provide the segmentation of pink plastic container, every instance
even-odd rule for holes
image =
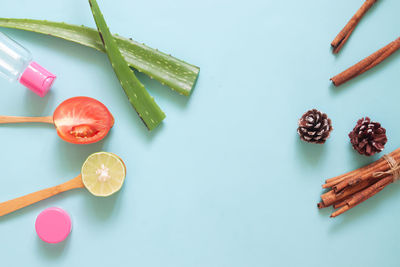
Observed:
[[[62,209],[56,207],[52,207],[46,209],[39,214],[36,220],[35,224],[35,228],[39,238],[48,243],[58,243],[63,241],[67,238],[71,231],[72,225],[70,217],[68,213]]]

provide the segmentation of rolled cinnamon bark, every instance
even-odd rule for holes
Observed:
[[[353,195],[352,197],[347,200],[344,206],[332,213],[330,217],[336,217],[341,214],[356,206],[366,200],[373,196],[382,190],[389,184],[393,182],[393,178],[391,177],[387,177],[380,180],[374,184],[363,190]]]
[[[335,193],[338,193],[347,187],[355,185],[361,182],[367,180],[375,178],[373,177],[374,173],[379,172],[384,172],[390,169],[390,166],[387,161],[382,158],[378,159],[379,163],[375,165],[371,168],[366,169],[366,170],[359,173],[358,176],[352,177],[344,180],[336,185],[332,186],[333,191],[335,191]],[[389,154],[396,162],[400,162],[400,153],[399,155],[400,150],[398,149]]]
[[[361,74],[374,67],[383,61],[395,52],[400,48],[400,38],[397,39],[366,58],[351,67],[339,74],[335,76],[330,79],[336,87],[352,79]]]
[[[334,209],[338,209],[346,205],[346,204],[348,200],[349,199],[346,199],[342,201],[337,203],[338,204],[334,204],[333,207]]]
[[[387,171],[389,164],[382,158],[377,161],[364,167],[359,169],[355,172],[344,178],[334,183],[328,184],[330,189],[331,188],[336,193],[338,193],[347,187],[350,187],[355,185],[363,181],[373,178],[372,176],[373,172],[380,171]]]
[[[323,188],[329,188],[337,184],[342,181],[351,177],[355,177],[359,176],[360,172],[364,171],[368,171],[373,168],[377,165],[385,161],[383,158],[380,159],[374,162],[364,166],[360,168],[346,173],[335,177],[331,178],[325,180],[326,183],[323,186]],[[392,152],[395,153],[395,152],[396,151]]]
[[[321,194],[321,199],[324,205],[325,206],[329,206],[337,202],[341,201],[351,195],[360,191],[374,183],[373,179],[372,181],[368,180],[369,181],[364,181],[361,183],[352,187],[347,188],[344,190],[339,194],[337,194],[332,190],[322,195]]]
[[[363,4],[358,10],[355,14],[335,38],[332,42],[331,45],[333,48],[333,53],[338,53],[350,36],[361,19],[370,8],[374,5],[377,0],[366,0]]]

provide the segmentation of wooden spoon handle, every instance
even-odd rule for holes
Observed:
[[[34,122],[45,123],[54,124],[52,116],[44,117],[27,117],[9,116],[0,116],[0,124],[11,123],[17,123]]]
[[[42,190],[20,197],[15,199],[0,203],[0,216],[2,216],[10,213],[30,205],[35,203],[53,196],[62,192],[77,188],[83,188],[84,186],[83,181],[82,183],[81,175],[79,175],[71,180],[59,185]]]

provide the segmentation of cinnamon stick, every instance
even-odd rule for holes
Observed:
[[[354,207],[373,196],[382,190],[389,184],[393,182],[393,181],[392,177],[387,177],[380,180],[376,183],[372,185],[364,190],[359,192],[354,195],[348,200],[347,200],[345,205],[338,210],[332,213],[330,217],[336,217]]]
[[[341,186],[338,184],[343,183],[347,186],[353,179],[360,179],[364,180],[365,179],[362,177],[369,178],[371,173],[371,170],[376,170],[387,167],[387,162],[383,159],[382,158],[370,164],[356,170],[348,173],[341,178],[335,181],[328,183],[325,184],[321,187],[326,188],[332,188],[337,190],[335,191],[341,191],[339,190],[338,190]],[[395,157],[394,153],[392,156]],[[354,182],[351,183],[354,184]]]
[[[319,209],[325,208],[329,206],[326,206],[322,201],[318,203],[317,206]]]
[[[362,171],[368,170],[373,168],[377,165],[385,161],[384,159],[380,158],[380,159],[374,162],[357,169],[338,176],[331,178],[325,180],[325,185],[324,183],[323,188],[327,188],[331,187],[336,184],[350,177],[355,177],[360,175],[358,174]],[[391,155],[394,157],[394,156],[398,151],[400,154],[400,149],[398,150],[393,151]],[[330,184],[332,185],[330,186],[326,186]]]
[[[337,54],[346,42],[356,27],[359,22],[368,10],[374,5],[377,0],[366,0],[363,4],[353,16],[350,20],[332,42],[331,45],[333,48],[333,53]]]
[[[325,206],[329,206],[337,202],[341,201],[349,196],[353,195],[354,194],[373,184],[377,180],[367,180],[369,181],[364,181],[361,183],[355,186],[347,188],[341,192],[342,193],[337,194],[332,190],[322,195],[321,194],[321,199],[324,205]]]
[[[337,193],[344,189],[347,186],[356,184],[355,181],[361,179],[359,182],[373,178],[373,172],[379,172],[388,170],[389,165],[388,165],[387,161],[381,158],[376,161],[372,163],[360,168],[339,176],[325,180],[328,181],[321,187],[326,188],[330,188],[334,189]],[[395,161],[400,161],[400,148],[395,150],[389,154]],[[339,177],[339,179],[336,178]]]
[[[374,67],[383,61],[390,56],[400,48],[400,38],[397,38],[396,40],[387,45],[356,64],[339,74],[335,76],[330,79],[336,87],[354,78],[370,69]]]
[[[390,165],[384,160],[381,157],[379,164],[375,165],[374,168],[368,170],[364,172],[361,172],[358,177],[346,179],[331,188],[337,193],[339,192],[348,186],[352,186],[357,184],[363,181],[373,178],[373,174],[377,172],[384,172],[390,169]],[[399,149],[396,150],[389,154],[396,162],[400,161]]]
[[[348,200],[349,199],[346,199],[342,201],[337,203],[338,204],[334,204],[333,207],[334,209],[338,209],[346,205],[346,204]]]

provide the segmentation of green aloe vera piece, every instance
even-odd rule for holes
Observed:
[[[129,66],[168,86],[181,94],[188,96],[194,86],[199,73],[199,67],[190,64],[142,44],[130,39],[119,36],[115,34],[113,35],[122,54]],[[61,22],[56,22],[40,20],[7,18],[0,18],[0,27],[11,28],[29,31],[48,35],[60,38],[93,48],[100,51],[105,52],[104,46],[101,41],[97,30],[89,27],[74,25]]]
[[[157,127],[166,116],[146,90],[144,86],[137,78],[131,70],[122,55],[115,40],[108,27],[100,10],[96,0],[89,0],[90,8],[91,6],[92,13],[98,29],[98,33],[103,44],[111,64],[121,84],[131,103],[142,120],[148,129],[151,130]]]

